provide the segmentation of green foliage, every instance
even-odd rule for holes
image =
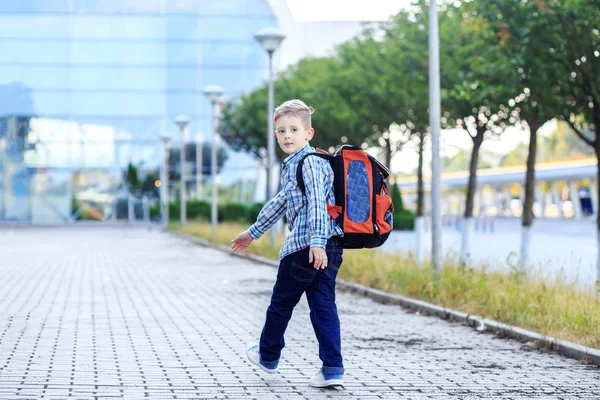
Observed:
[[[545,162],[560,161],[572,159],[590,157],[594,155],[594,150],[576,137],[571,128],[563,121],[558,121],[556,130],[547,137],[538,139],[539,144],[538,155],[539,162]],[[528,147],[526,143],[520,143],[517,147],[506,154],[503,158],[501,164],[503,166],[514,166],[523,165],[527,159]]]
[[[156,219],[161,217],[161,209],[160,204],[156,204],[149,207],[150,218],[152,219]]]
[[[264,205],[263,203],[253,203],[248,209],[247,219],[248,223],[252,224],[256,222],[258,215],[262,209]]]
[[[168,206],[169,208],[169,219],[172,220],[179,220],[181,211],[179,202],[169,202]]]
[[[129,186],[131,191],[134,192],[140,189],[141,189],[141,182],[139,177],[138,168],[130,162],[128,165],[126,174],[125,178],[126,184],[127,182]]]
[[[227,203],[220,207],[220,213],[222,213],[223,221],[232,222],[238,222],[243,223],[247,221],[248,217],[248,208],[245,204],[237,203]]]
[[[412,211],[405,209],[395,210],[393,216],[393,230],[414,230],[415,219],[415,215]]]
[[[469,169],[471,154],[471,150],[462,150],[452,157],[441,157],[441,167],[444,172],[449,172],[468,171]],[[497,166],[497,162],[493,164],[492,160],[500,158],[500,156],[488,151],[481,149],[478,164],[478,169],[492,168]]]
[[[186,209],[187,217],[191,219],[201,219],[209,221],[211,220],[211,203],[205,201],[193,200],[189,200],[186,205]]]
[[[392,184],[392,189],[391,194],[392,202],[394,206],[395,211],[400,211],[404,210],[404,207],[401,192],[397,184]]]

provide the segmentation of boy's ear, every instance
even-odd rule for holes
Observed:
[[[306,142],[307,140],[307,142],[313,138],[315,132],[313,128],[309,128],[306,133],[307,133]]]

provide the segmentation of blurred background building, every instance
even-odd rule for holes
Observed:
[[[210,143],[211,107],[201,90],[207,85],[221,85],[226,98],[248,92],[267,79],[267,56],[253,36],[261,27],[278,26],[289,37],[275,56],[276,69],[285,67],[308,55],[324,55],[335,45],[357,34],[361,28],[359,22],[295,22],[285,0],[24,0],[16,2],[0,1],[0,222],[66,222],[76,219],[104,220],[125,217],[117,212],[117,198],[128,195],[124,177],[129,164],[135,167],[142,181],[155,182],[162,157],[161,135],[170,136],[172,149],[180,148],[179,134],[172,118],[179,113],[189,115],[188,139],[193,142],[195,135],[204,133],[205,143]],[[237,176],[256,161],[240,155],[232,164],[223,153],[223,178]],[[189,147],[190,192],[194,192],[195,152]],[[172,157],[176,162],[171,168],[178,171],[177,157]],[[252,181],[255,175],[243,178]]]

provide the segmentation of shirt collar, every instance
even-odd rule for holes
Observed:
[[[297,152],[285,158],[282,164],[282,169],[287,167],[287,166],[293,162],[298,160],[299,158],[305,154],[316,151],[314,149],[314,148],[307,143]]]

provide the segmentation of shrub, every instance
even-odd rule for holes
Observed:
[[[172,220],[178,220],[180,217],[180,203],[178,202],[169,202],[169,219]]]
[[[248,207],[247,220],[250,224],[252,224],[256,222],[258,215],[261,210],[263,206],[263,203],[255,203]]]
[[[153,205],[149,207],[149,211],[151,220],[153,220],[161,218],[161,211],[160,202],[159,204]]]
[[[222,205],[219,209],[219,213],[222,217],[223,221],[244,223],[247,222],[249,209],[245,204],[237,203],[229,203]]]
[[[397,184],[392,184],[392,187],[391,196],[395,211],[398,212],[404,210],[404,207],[401,192]]]
[[[394,223],[393,230],[413,230],[415,222],[415,214],[409,210],[403,209],[399,210],[395,209],[393,217],[393,225]]]
[[[186,213],[188,218],[193,219],[200,219],[210,221],[211,219],[211,203],[205,201],[193,200],[189,200],[186,205]]]

